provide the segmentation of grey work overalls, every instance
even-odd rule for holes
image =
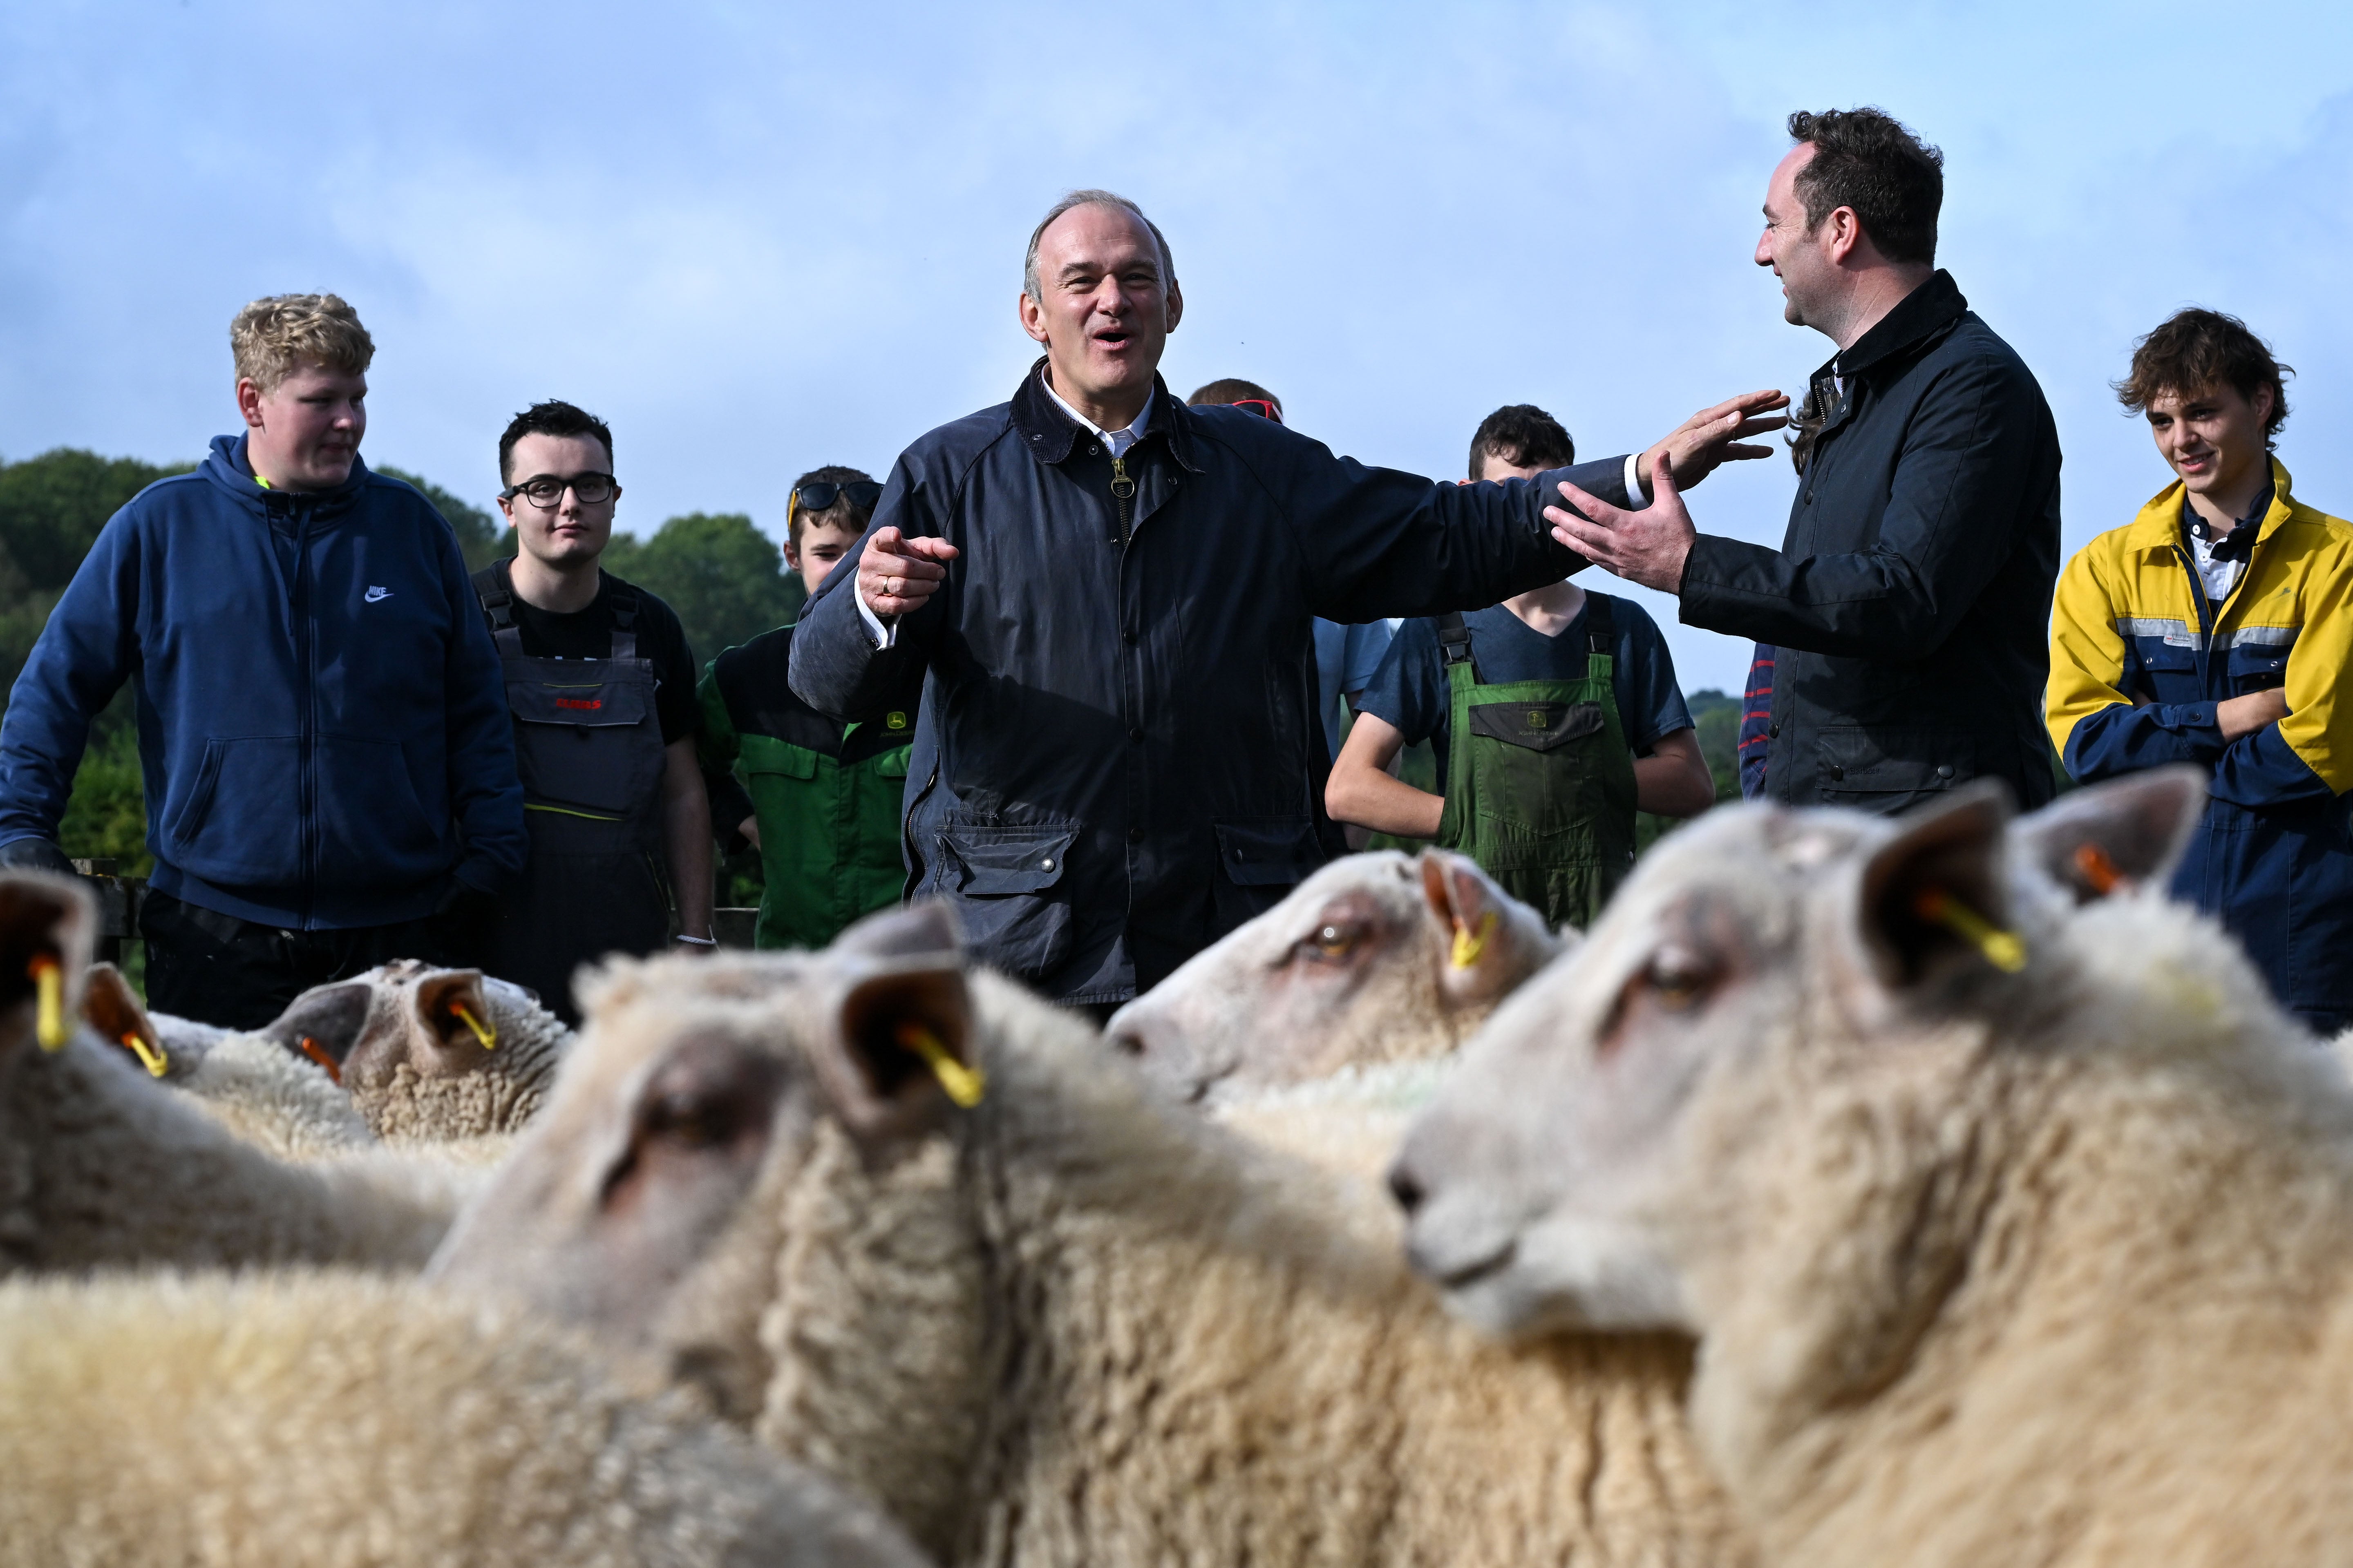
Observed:
[[[533,991],[568,1024],[579,1021],[570,986],[575,968],[616,952],[641,954],[660,951],[670,938],[670,900],[662,827],[662,786],[666,759],[655,700],[658,682],[652,662],[637,657],[635,595],[615,589],[609,658],[543,658],[524,654],[514,618],[508,562],[499,561],[473,577],[501,659],[529,830],[529,858],[520,884],[501,904],[487,971]]]

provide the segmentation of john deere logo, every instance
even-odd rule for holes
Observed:
[[[886,714],[885,721],[886,728],[892,731],[902,731],[908,727],[908,719],[905,712],[893,710]]]
[[[1525,721],[1525,726],[1532,730],[1542,730],[1548,727],[1548,717],[1546,710],[1539,709],[1526,710]]]

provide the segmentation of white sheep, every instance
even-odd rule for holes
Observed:
[[[1506,1333],[1571,1324],[1701,1334],[1694,1426],[1776,1562],[1813,1564],[2342,1563],[2353,1551],[2353,1094],[2330,1054],[2273,1004],[2253,967],[2217,923],[2149,891],[2076,907],[2030,864],[2065,879],[2083,863],[2159,885],[2203,804],[2199,774],[2182,769],[2088,790],[2014,826],[1993,789],[1894,824],[1850,814],[1741,808],[1712,816],[1653,850],[1580,949],[1501,1008],[1411,1133],[1395,1175],[1418,1261],[1465,1316]]]
[[[1504,996],[1575,940],[1551,933],[1538,912],[1509,896],[1465,857],[1430,849],[1417,858],[1388,851],[1349,856],[1318,870],[1276,907],[1232,931],[1113,1016],[1106,1041],[1137,1058],[1147,1076],[1184,1098],[1222,1104],[1275,1086],[1324,1078],[1345,1068],[1434,1058],[1454,1050]]]
[[[374,1278],[300,1274],[10,1283],[0,1295],[0,1562],[174,1568],[201,1564],[498,1565],[914,1568],[923,1559],[889,1523],[670,1396],[647,1397],[608,1371],[609,1355],[535,1318]]]
[[[1377,1191],[1253,1145],[1156,1094],[1082,1021],[986,973],[966,977],[944,912],[921,907],[863,922],[826,952],[614,963],[584,992],[590,1019],[545,1110],[446,1243],[428,1277],[507,1289],[655,1353],[770,1444],[875,1500],[944,1562],[1041,1565],[1124,1563],[1739,1563],[1746,1553],[1678,1416],[1688,1342],[1572,1337],[1507,1350],[1450,1322],[1401,1265],[1398,1221]],[[951,1109],[937,1072],[970,1099],[971,1110]]]
[[[281,1161],[220,1125],[193,1099],[153,1080],[130,1051],[86,1028],[70,1030],[86,970],[93,907],[74,882],[35,873],[0,873],[0,1273],[134,1265],[238,1265],[290,1260],[350,1261],[413,1268],[424,1263],[477,1173],[385,1151],[358,1152],[305,1165]]]

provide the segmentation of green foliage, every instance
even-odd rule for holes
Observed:
[[[1710,770],[1717,805],[1739,800],[1736,748],[1740,712],[1740,700],[1711,688],[1686,695],[1686,707],[1692,715],[1702,754]],[[1646,852],[1657,840],[1682,825],[1680,820],[1638,812],[1636,826],[1636,854]]]
[[[114,858],[121,875],[144,878],[154,864],[146,846],[142,773],[135,726],[126,715],[122,721],[97,729],[82,760],[58,834],[60,846],[69,858]],[[126,690],[114,706],[127,710],[132,700]]]
[[[665,601],[680,617],[698,659],[704,660],[794,618],[806,594],[797,575],[785,571],[780,547],[755,528],[748,515],[695,513],[670,518],[649,540],[617,533],[602,560],[606,570],[642,587]]]
[[[82,449],[58,448],[26,460],[0,464],[0,694],[12,688],[45,621],[108,519],[145,486],[193,466],[161,467],[129,458],[107,459]]]
[[[490,512],[468,503],[416,473],[387,466],[375,471],[407,483],[421,492],[456,532],[469,572],[477,571],[497,558],[514,554],[512,531]]]

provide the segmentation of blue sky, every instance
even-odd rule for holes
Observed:
[[[628,527],[689,510],[744,510],[776,531],[791,476],[824,461],[882,470],[916,434],[1008,395],[1034,352],[1013,320],[1021,246],[1039,211],[1068,186],[1103,184],[1143,201],[1169,234],[1189,309],[1163,368],[1176,389],[1238,374],[1274,386],[1299,427],[1362,459],[1452,478],[1478,418],[1502,402],[1536,401],[1565,419],[1588,457],[1645,444],[1700,405],[1756,385],[1799,386],[1828,344],[1780,321],[1773,281],[1748,260],[1788,110],[1878,102],[1947,154],[1941,261],[2041,377],[2063,432],[2068,548],[2126,520],[2166,475],[2107,392],[2136,335],[2186,301],[2240,312],[2301,371],[2281,452],[2309,500],[2353,512],[2353,324],[2343,282],[2353,230],[2353,13],[2341,6],[1991,4],[1842,7],[1194,5],[1179,8],[707,5],[47,4],[0,10],[0,456],[64,446],[184,459],[234,422],[225,325],[247,299],[331,288],[356,303],[379,342],[366,452],[488,504],[505,416],[540,396],[572,397],[614,422]],[[1778,542],[1793,478],[1778,458],[1720,474],[1692,497],[1704,529]],[[1667,627],[1686,689],[1737,682],[1746,645],[1674,625],[1672,603],[1633,590]]]

